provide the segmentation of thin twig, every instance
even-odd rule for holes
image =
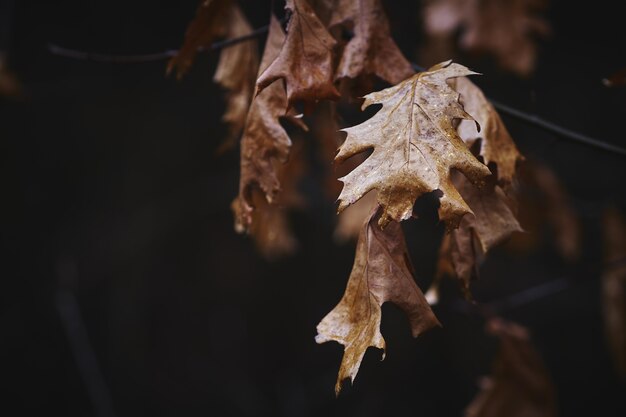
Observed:
[[[501,112],[533,126],[543,129],[565,139],[616,154],[622,156],[626,156],[626,149],[568,129],[543,119],[536,115],[525,112],[489,98],[493,106]],[[66,48],[53,44],[49,44],[48,49],[51,54],[74,59],[111,63],[135,63],[157,61],[171,58],[177,54],[178,50],[169,50],[158,53],[139,55],[114,55],[91,53]],[[213,43],[207,50],[212,51],[219,50],[264,35],[269,29],[269,24],[255,30],[243,36]],[[413,68],[418,72],[425,71],[424,67],[412,63]]]

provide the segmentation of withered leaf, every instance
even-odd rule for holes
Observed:
[[[361,124],[345,129],[348,135],[336,158],[340,161],[370,148],[374,151],[362,164],[340,180],[345,183],[339,198],[339,211],[358,200],[367,192],[374,189],[378,191],[378,201],[384,210],[379,222],[383,227],[391,220],[400,221],[411,217],[414,202],[420,195],[439,189],[442,193],[438,217],[450,227],[456,227],[462,216],[471,211],[451,182],[450,173],[451,168],[459,170],[475,184],[480,184],[484,178],[490,175],[489,169],[475,158],[457,133],[453,123],[457,119],[471,119],[459,103],[459,95],[445,82],[450,78],[476,74],[459,64],[444,62],[424,72],[417,74],[395,86],[365,96],[364,108],[374,104],[382,104],[382,108],[372,118]]]
[[[500,339],[500,348],[492,367],[492,374],[481,381],[481,390],[465,411],[465,417],[556,417],[556,398],[555,389],[552,383],[539,354],[533,347],[527,330],[519,325],[498,319],[491,319],[487,325],[487,331]]]
[[[331,17],[330,27],[350,23],[354,26],[354,35],[344,48],[335,76],[336,79],[349,78],[354,79],[361,76],[370,75],[375,75],[391,84],[396,84],[414,74],[411,64],[404,56],[392,38],[390,32],[389,24],[380,0],[338,0]]]
[[[288,101],[290,106],[299,101],[312,102],[322,99],[337,99],[339,94],[333,83],[333,48],[336,42],[315,14],[313,10],[306,0],[286,0],[286,7],[292,14],[287,27],[287,36],[279,53],[273,61],[259,76],[257,80],[257,92],[261,91],[279,79],[284,79]]]
[[[232,0],[200,0],[195,16],[187,29],[184,42],[177,54],[169,61],[167,68],[167,74],[177,68],[177,78],[183,77],[192,65],[197,53],[200,48],[207,48],[218,38],[226,35],[230,21],[229,16]]]
[[[486,52],[495,56],[502,67],[527,77],[534,68],[537,52],[534,37],[538,35],[548,35],[549,25],[536,14],[545,7],[546,0],[430,0],[424,9],[425,32],[437,39],[440,46],[442,37],[452,42],[456,31],[462,30],[460,42],[462,48],[477,52]]]
[[[221,50],[220,57],[213,80],[227,90],[226,97],[227,105],[226,110],[221,119],[229,125],[229,135],[221,148],[230,148],[234,146],[245,124],[254,88],[259,65],[259,61],[256,41],[246,41]],[[229,14],[228,38],[235,38],[252,33],[252,28],[237,5],[233,4]]]
[[[286,116],[305,129],[304,125],[300,120],[285,113],[287,108],[287,98],[283,85],[276,83],[271,85],[254,98],[250,108],[241,142],[241,161],[239,195],[233,203],[234,210],[239,231],[247,231],[253,222],[252,213],[254,209],[252,198],[252,190],[257,187],[261,190],[266,200],[270,203],[274,202],[281,188],[278,173],[279,166],[287,161],[291,145],[291,141],[278,119]],[[285,37],[279,22],[272,16],[267,40],[261,64],[261,71],[269,65],[278,54]]]
[[[522,229],[510,208],[505,194],[499,186],[491,184],[480,189],[473,187],[466,178],[458,173],[453,173],[453,183],[474,213],[463,217],[458,228],[451,231],[449,236],[443,241],[440,256],[438,275],[449,273],[453,270],[454,274],[459,280],[466,296],[470,298],[469,286],[472,279],[478,277],[478,267],[489,250],[506,239],[515,232],[521,232]]]
[[[488,101],[481,90],[470,80],[464,77],[455,79],[455,90],[461,94],[461,102],[466,112],[472,116],[480,126],[480,131],[478,131],[476,124],[462,119],[457,129],[460,136],[470,147],[476,140],[480,140],[480,154],[483,158],[485,164],[494,163],[497,168],[498,183],[506,190],[510,189],[516,170],[517,163],[524,159],[492,104]]]
[[[516,252],[526,252],[540,244],[539,238],[545,236],[545,230],[549,231],[553,237],[555,248],[564,259],[571,262],[575,260],[580,256],[582,244],[582,234],[581,225],[577,214],[573,208],[566,190],[560,180],[549,167],[535,161],[528,161],[520,166],[519,174],[521,187],[516,193],[519,207],[519,218],[522,225],[529,233],[515,235],[507,244],[508,248]]]
[[[626,376],[626,221],[614,207],[604,213],[605,268],[602,278],[602,292],[605,332],[610,351],[617,370],[620,375]]]
[[[414,279],[414,275],[407,251],[404,237],[400,224],[392,221],[384,230],[377,225],[380,215],[380,209],[376,209],[363,225],[357,245],[355,260],[345,293],[339,303],[317,326],[316,343],[323,343],[332,340],[344,345],[344,352],[335,389],[337,395],[340,391],[342,382],[348,378],[353,381],[357,373],[367,348],[371,346],[385,350],[385,342],[380,332],[381,305],[389,300],[399,307],[407,314],[414,338],[439,323]]]
[[[236,224],[235,228],[242,232],[245,230],[253,240],[256,248],[264,258],[270,261],[292,254],[298,249],[298,243],[290,228],[287,214],[289,210],[304,207],[304,199],[299,192],[297,186],[305,169],[302,146],[294,146],[288,163],[284,164],[277,168],[278,174],[282,189],[275,202],[270,204],[259,190],[253,189],[251,199],[255,209],[251,214],[252,221],[246,230],[244,225]],[[230,205],[235,214],[236,221],[242,217],[236,211],[242,208],[237,199]]]

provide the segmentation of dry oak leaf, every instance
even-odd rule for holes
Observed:
[[[185,34],[184,42],[177,54],[168,62],[167,71],[168,74],[176,68],[177,70],[177,78],[182,78],[187,72],[191,66],[199,49],[209,47],[217,38],[225,36],[228,31],[228,27],[230,23],[229,15],[231,12],[232,0],[201,0],[196,11],[195,17],[189,25]]]
[[[496,57],[501,67],[523,76],[529,75],[534,68],[537,54],[534,35],[546,36],[549,32],[549,26],[544,20],[537,16],[537,12],[545,8],[546,0],[431,0],[424,9],[425,32],[441,42],[441,38],[447,38],[451,43],[456,32],[461,28],[462,32],[460,41],[461,47],[470,51],[491,53]]]
[[[582,228],[579,217],[573,207],[566,189],[551,168],[536,161],[528,161],[520,166],[519,174],[521,186],[516,193],[519,201],[519,208],[518,213],[520,222],[528,233],[514,235],[506,245],[508,249],[517,252],[527,252],[540,244],[540,238],[546,235],[545,231],[550,232],[554,240],[554,247],[565,260],[571,262],[577,260],[582,250]]]
[[[466,112],[472,116],[480,126],[480,132],[476,127],[476,123],[466,120],[462,120],[457,129],[460,136],[470,148],[475,141],[480,139],[480,154],[483,158],[485,164],[495,163],[497,170],[498,183],[507,191],[510,189],[515,175],[517,163],[524,159],[492,104],[486,98],[480,88],[467,78],[456,78],[454,89],[461,94],[461,102]]]
[[[333,83],[333,49],[336,42],[315,14],[313,10],[306,0],[287,0],[285,8],[291,12],[291,17],[287,26],[287,36],[279,53],[273,61],[259,76],[257,80],[257,94],[279,79],[284,79],[289,106],[299,101],[312,102],[322,99],[336,99],[340,96]]]
[[[452,275],[457,277],[467,298],[471,298],[469,290],[470,281],[478,276],[478,267],[490,249],[499,244],[516,232],[523,231],[508,203],[507,197],[499,186],[492,184],[481,189],[472,186],[466,178],[458,173],[453,173],[453,183],[474,213],[463,217],[458,228],[451,231],[449,235],[445,237],[440,250],[438,266],[438,275],[449,274],[453,271]]]
[[[452,183],[450,177],[450,169],[459,170],[475,184],[481,185],[484,178],[491,174],[488,168],[474,157],[454,128],[455,119],[472,119],[463,109],[459,102],[459,95],[445,82],[450,78],[476,74],[463,66],[449,61],[437,65],[424,72],[415,75],[395,86],[366,95],[363,108],[376,104],[382,104],[382,108],[373,117],[361,124],[345,129],[348,135],[335,158],[340,161],[373,147],[373,152],[364,162],[346,176],[339,179],[345,184],[339,198],[339,212],[362,197],[367,192],[374,189],[378,191],[378,202],[384,208],[379,224],[384,227],[390,220],[401,221],[411,217],[414,201],[421,195],[439,189],[442,193],[438,216],[451,228],[457,227],[462,215],[472,212]]]
[[[553,417],[557,416],[556,407],[556,392],[549,375],[538,352],[533,347],[527,330],[519,325],[496,318],[490,320],[487,324],[487,331],[500,339],[500,349],[493,363],[491,376],[482,379],[480,385],[481,390],[465,410],[465,417]]]
[[[606,339],[617,371],[622,376],[626,376],[626,262],[626,222],[620,213],[615,208],[605,211],[604,220],[605,262],[605,269],[602,276],[602,288],[603,310]]]
[[[292,149],[289,162],[281,165],[277,170],[282,189],[275,202],[269,204],[260,190],[254,189],[251,198],[254,205],[254,210],[251,215],[252,219],[248,232],[260,254],[267,260],[272,261],[295,252],[298,248],[298,242],[291,230],[287,215],[289,210],[303,207],[305,203],[303,196],[299,193],[298,184],[306,168],[303,146],[297,146],[298,144],[303,145],[301,140]],[[231,206],[234,211],[240,208],[236,199]],[[234,218],[239,218],[236,212]]]
[[[323,343],[332,340],[344,345],[344,352],[335,389],[336,394],[340,393],[342,381],[349,378],[353,383],[368,346],[385,350],[385,342],[380,332],[381,305],[389,300],[399,307],[407,314],[414,338],[430,328],[440,325],[418,286],[415,282],[413,270],[409,260],[404,237],[400,224],[396,222],[390,223],[385,229],[381,229],[377,224],[381,209],[376,209],[363,225],[357,245],[355,260],[345,293],[339,303],[317,326],[316,343]]]
[[[257,95],[252,101],[241,141],[241,150],[239,195],[232,204],[236,219],[235,223],[237,232],[246,232],[253,222],[252,213],[254,209],[254,204],[252,200],[252,191],[256,186],[260,189],[268,203],[273,203],[281,188],[278,174],[279,166],[287,161],[292,142],[278,119],[285,116],[305,130],[305,125],[290,113],[286,115],[287,99],[284,87],[281,83],[275,83]],[[261,64],[261,71],[268,66],[278,54],[285,37],[279,22],[272,16],[267,40]]]
[[[213,80],[227,90],[226,97],[227,105],[222,120],[229,125],[229,136],[220,149],[233,148],[245,124],[252,96],[254,92],[256,77],[259,65],[259,60],[256,41],[247,41],[222,49],[217,67]],[[230,12],[227,38],[235,38],[252,33],[252,28],[237,5],[233,5]]]
[[[389,24],[380,0],[338,0],[333,12],[330,23],[331,27],[351,23],[354,27],[354,35],[343,49],[342,55],[335,75],[335,79],[349,78],[354,79],[361,76],[374,74],[380,78],[392,84],[396,84],[409,77],[415,72],[392,38],[390,32]]]

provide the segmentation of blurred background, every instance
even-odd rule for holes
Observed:
[[[316,324],[340,299],[352,266],[355,244],[334,242],[335,205],[322,191],[319,152],[313,141],[304,140],[311,169],[300,185],[307,205],[289,216],[299,247],[295,254],[270,263],[259,255],[250,239],[234,233],[229,205],[238,190],[238,150],[215,156],[227,128],[220,121],[224,106],[222,90],[211,81],[218,55],[204,52],[183,80],[165,76],[165,60],[130,64],[92,62],[50,54],[48,43],[82,51],[118,55],[145,54],[179,48],[197,1],[82,1],[38,2],[1,0],[0,43],[5,63],[21,85],[21,91],[0,96],[1,239],[3,244],[0,289],[0,415],[119,416],[459,416],[478,391],[478,377],[489,374],[498,341],[484,332],[484,319],[463,309],[456,283],[444,282],[442,302],[433,309],[444,326],[412,340],[404,314],[392,305],[383,306],[382,332],[389,346],[383,363],[378,351],[368,350],[355,383],[335,399],[333,388],[342,353],[340,344],[315,344]],[[532,231],[543,237],[521,251],[510,245],[495,250],[482,266],[481,279],[473,285],[477,301],[506,303],[501,315],[528,328],[556,388],[559,416],[626,416],[626,389],[611,359],[605,337],[600,286],[602,271],[602,216],[607,206],[626,207],[626,157],[563,140],[539,128],[502,116],[526,159],[548,166],[563,185],[581,228],[581,255],[568,262],[559,253],[549,228]],[[626,88],[606,88],[600,81],[626,65],[624,18],[612,1],[578,2],[552,0],[544,13],[552,34],[540,40],[535,74],[525,79],[499,68],[491,57],[460,53],[454,59],[485,75],[474,80],[491,98],[611,143],[626,147],[622,123],[626,115]],[[425,290],[433,278],[441,228],[428,214],[405,227],[419,285]],[[418,50],[424,44],[419,1],[384,1],[396,41],[409,58],[421,64]],[[271,1],[240,1],[253,27],[267,25]],[[559,287],[516,304],[509,297],[555,280]]]

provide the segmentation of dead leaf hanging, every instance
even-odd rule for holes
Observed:
[[[257,92],[260,92],[279,79],[283,79],[285,83],[288,101],[290,106],[299,101],[312,102],[322,99],[336,99],[340,96],[333,83],[333,49],[336,42],[324,26],[306,0],[287,0],[285,8],[292,14],[287,27],[287,36],[279,53],[270,65],[260,73],[257,82]]]
[[[396,84],[414,74],[411,64],[404,56],[391,36],[389,24],[380,0],[339,0],[334,8],[330,23],[331,27],[351,23],[354,28],[354,35],[344,48],[335,75],[336,79],[348,78],[353,79],[366,75],[375,75],[391,84]]]
[[[499,186],[491,184],[480,189],[473,187],[465,177],[456,173],[453,177],[453,183],[474,213],[463,217],[458,228],[450,231],[450,235],[445,237],[439,254],[438,275],[453,273],[459,280],[467,298],[471,298],[469,290],[470,281],[478,276],[478,268],[485,256],[493,247],[502,242],[515,232],[521,232],[522,229],[507,202],[507,197]]]
[[[182,78],[187,72],[191,66],[200,48],[208,48],[217,38],[225,36],[228,30],[229,22],[229,15],[232,4],[232,0],[200,0],[194,19],[189,25],[185,34],[184,42],[177,54],[169,61],[167,68],[167,74],[171,73],[175,68],[177,71],[177,78]]]
[[[480,385],[481,390],[465,411],[465,417],[556,417],[556,398],[555,389],[552,383],[539,354],[533,347],[527,330],[519,325],[498,319],[491,319],[487,325],[487,331],[500,339],[500,349],[493,364],[491,376],[482,379]]]
[[[414,202],[420,195],[439,189],[442,193],[438,217],[450,227],[456,227],[463,215],[471,211],[450,180],[450,172],[452,168],[460,171],[474,183],[479,185],[490,173],[489,169],[474,157],[456,131],[454,124],[455,119],[472,119],[459,104],[459,95],[445,81],[451,78],[475,74],[464,66],[454,63],[446,62],[433,67],[425,72],[419,73],[395,86],[366,95],[363,109],[373,104],[383,104],[382,108],[372,118],[361,124],[345,129],[348,135],[336,158],[340,161],[373,147],[373,151],[366,161],[340,180],[344,182],[344,187],[339,197],[339,211],[358,200],[367,192],[374,189],[378,191],[378,201],[384,210],[379,222],[383,226],[391,220],[400,221],[411,217]]]
[[[385,342],[380,332],[381,312],[381,305],[388,301],[394,303],[407,314],[414,338],[439,323],[414,279],[413,269],[410,263],[402,230],[399,223],[391,222],[384,230],[379,227],[380,209],[377,209],[363,225],[357,245],[355,260],[345,293],[338,305],[317,325],[316,343],[322,343],[333,340],[345,346],[344,353],[335,388],[336,394],[340,392],[342,382],[346,379],[354,380],[366,351],[370,346],[385,350]]]
[[[305,204],[304,198],[298,190],[298,186],[306,167],[303,152],[303,146],[294,146],[290,154],[290,159],[288,163],[282,164],[277,168],[278,178],[282,188],[276,200],[272,204],[268,203],[261,191],[253,189],[251,199],[254,205],[254,210],[251,214],[252,220],[247,231],[254,242],[256,248],[264,258],[270,261],[292,254],[298,249],[298,242],[291,230],[288,217],[288,212],[293,209],[302,208]],[[240,216],[236,212],[240,207],[236,199],[232,205],[237,220]],[[296,143],[302,145],[301,141]]]
[[[249,40],[221,50],[220,57],[213,80],[227,90],[226,97],[227,107],[222,119],[229,127],[229,135],[221,148],[230,148],[234,146],[241,133],[245,123],[254,89],[259,63],[256,41]],[[229,21],[227,38],[235,38],[252,33],[252,28],[237,5],[233,5],[229,14]]]
[[[534,36],[546,36],[549,32],[549,25],[539,17],[537,12],[545,8],[546,0],[430,0],[424,8],[424,23],[425,32],[436,40],[436,45],[443,46],[442,39],[453,42],[455,33],[462,30],[460,42],[462,48],[476,52],[486,52],[494,55],[502,67],[526,77],[534,69],[537,53]]]
[[[236,216],[237,229],[241,232],[248,230],[253,221],[252,214],[254,207],[251,194],[253,189],[257,188],[261,190],[265,199],[270,203],[274,202],[278,193],[281,189],[278,177],[279,166],[287,161],[291,145],[291,141],[284,129],[279,122],[279,118],[288,117],[295,123],[305,128],[304,124],[290,114],[286,114],[287,104],[287,98],[282,84],[275,83],[257,95],[252,102],[241,142],[241,161],[239,195],[233,203],[233,210]],[[261,64],[261,72],[277,56],[284,39],[284,34],[279,22],[272,16],[267,40]]]
[[[472,116],[480,126],[480,132],[475,124],[468,120],[461,120],[457,130],[461,138],[471,147],[476,140],[480,140],[480,154],[483,158],[485,164],[495,163],[497,170],[498,183],[507,191],[510,189],[515,175],[517,163],[524,159],[515,144],[499,115],[493,106],[486,98],[481,90],[469,79],[462,77],[455,80],[455,90],[461,94],[461,102],[466,112]]]

